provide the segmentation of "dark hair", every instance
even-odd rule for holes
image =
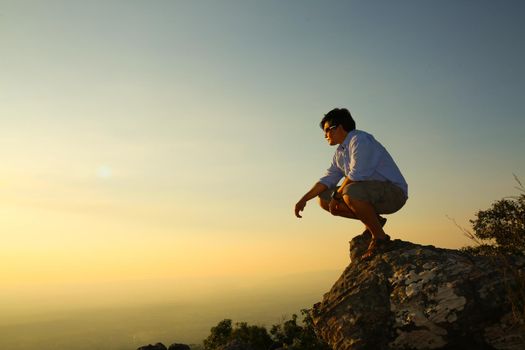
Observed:
[[[334,108],[324,116],[320,123],[321,129],[324,129],[324,125],[327,121],[330,126],[342,125],[344,130],[348,132],[352,131],[356,128],[356,124],[349,111],[345,108]]]

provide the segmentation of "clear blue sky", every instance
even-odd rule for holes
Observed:
[[[363,230],[358,223],[330,217],[310,202],[301,221],[293,217],[293,204],[322,175],[329,163],[334,149],[327,146],[317,122],[333,107],[349,107],[359,128],[374,134],[391,152],[409,183],[410,200],[403,210],[390,218],[386,231],[395,237],[438,246],[459,247],[469,243],[445,216],[453,217],[462,225],[495,200],[515,193],[513,173],[525,180],[524,152],[525,4],[518,1],[269,1],[0,1],[0,155],[3,163],[0,177],[2,249],[6,280],[18,283],[135,278],[267,275],[290,272],[340,268],[347,263],[347,240]]]

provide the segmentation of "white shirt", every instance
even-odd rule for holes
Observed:
[[[334,188],[341,179],[346,176],[353,181],[388,181],[400,187],[408,197],[408,186],[402,174],[387,150],[370,134],[360,130],[353,130],[348,133],[345,139],[337,148],[330,166],[323,177],[319,181],[330,188]]]

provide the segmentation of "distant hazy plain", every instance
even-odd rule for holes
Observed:
[[[128,282],[117,285],[103,285],[78,287],[64,286],[39,298],[28,291],[18,294],[18,302],[15,304],[15,295],[5,296],[2,307],[4,311],[0,324],[0,349],[21,350],[37,349],[42,350],[62,349],[75,350],[130,350],[149,343],[162,342],[166,345],[176,342],[199,344],[209,334],[210,328],[223,319],[229,318],[236,322],[264,325],[269,328],[305,308],[309,308],[316,302],[321,300],[323,293],[327,292],[341,271],[323,271],[312,273],[286,276],[264,281],[184,281],[184,285],[171,281],[142,281]],[[140,304],[133,299],[141,300]]]

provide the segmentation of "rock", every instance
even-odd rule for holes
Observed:
[[[137,350],[167,350],[166,346],[161,343],[156,343],[155,345],[151,345],[151,344],[144,346],[138,348]]]
[[[368,246],[369,240],[362,236],[358,236],[350,242],[351,262],[320,303],[315,304],[312,310],[312,317],[317,334],[336,350],[359,349],[488,349],[512,350],[525,349],[525,326],[512,315],[512,300],[508,298],[509,288],[516,285],[516,279],[504,271],[506,266],[523,278],[525,262],[524,257],[514,257],[502,263],[494,258],[473,256],[461,251],[424,246],[395,239],[370,259],[364,261],[359,258]]]
[[[189,345],[184,344],[174,343],[169,346],[168,350],[189,350],[191,349]]]

